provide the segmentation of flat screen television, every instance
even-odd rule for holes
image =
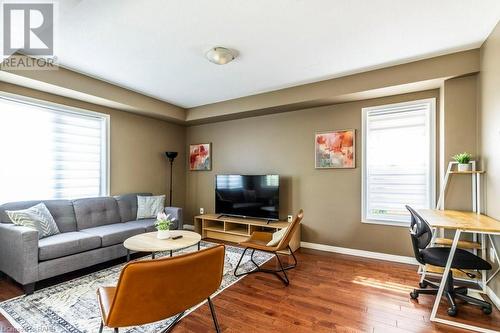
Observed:
[[[216,200],[215,209],[217,214],[242,217],[250,217],[271,220],[279,220],[279,175],[216,175],[215,184],[215,196]]]

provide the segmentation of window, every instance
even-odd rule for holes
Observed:
[[[13,98],[1,95],[0,100],[0,151],[2,155],[0,166],[0,203],[11,201],[46,199],[64,199],[108,195],[108,130],[109,116],[32,100]]]
[[[405,206],[410,205],[416,208],[433,208],[435,199],[435,99],[424,100],[366,108],[362,109],[363,127],[363,157],[362,172],[363,176],[362,205],[362,221],[369,223],[376,223],[407,226],[410,218]]]

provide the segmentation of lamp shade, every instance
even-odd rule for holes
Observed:
[[[165,155],[169,160],[173,160],[178,156],[178,152],[171,152],[167,151],[166,153],[165,151]]]

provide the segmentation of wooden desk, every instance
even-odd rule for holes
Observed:
[[[452,243],[450,253],[442,277],[437,295],[434,304],[431,315],[430,320],[462,328],[484,333],[499,332],[480,327],[461,323],[446,319],[437,318],[436,316],[440,301],[444,291],[445,285],[445,278],[449,273],[451,268],[451,264],[457,248],[461,233],[475,233],[484,235],[488,235],[496,254],[496,258],[499,258],[498,252],[491,239],[491,235],[500,235],[500,222],[488,216],[471,212],[448,210],[429,210],[421,209],[416,211],[434,228],[442,228],[450,230],[455,230],[455,235]],[[493,276],[498,273],[498,270],[492,275]]]
[[[500,231],[500,221],[494,219],[485,215],[479,214],[473,212],[449,210],[443,210],[421,209],[417,211],[432,227],[450,229],[448,230],[459,230],[484,233],[494,232],[493,233]]]

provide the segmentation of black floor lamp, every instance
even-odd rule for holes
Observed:
[[[166,157],[167,157],[170,162],[170,193],[169,191],[170,196],[169,203],[169,207],[173,206],[172,205],[172,182],[173,178],[172,177],[173,167],[173,163],[174,159],[178,156],[178,152],[165,152]]]

